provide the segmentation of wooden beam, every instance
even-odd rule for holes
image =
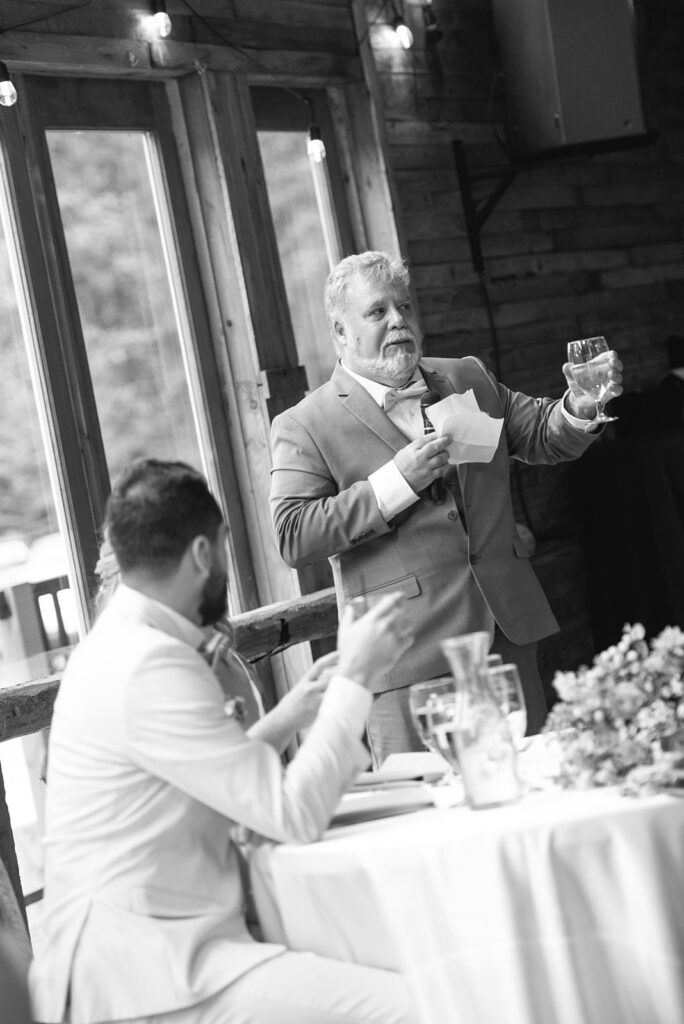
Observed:
[[[1,766],[0,768],[0,865],[4,866],[5,871],[12,887],[24,926],[28,928],[21,883],[9,812],[7,805],[4,781]],[[19,922],[10,921],[4,922],[0,914],[0,923],[10,927],[13,932]]]
[[[241,48],[241,52],[220,45],[175,43],[166,40],[151,46],[154,66],[168,73],[181,74],[196,70],[198,64],[206,70],[240,73],[249,76],[249,80],[254,83],[273,84],[275,78],[280,84],[297,85],[303,81],[310,87],[327,83],[361,79],[361,65],[357,56],[346,56],[317,51],[271,50],[249,47]]]
[[[162,40],[151,42],[133,38],[122,39],[88,35],[57,35],[38,32],[15,31],[0,35],[0,58],[12,71],[48,75],[151,77],[165,78],[184,75],[202,69],[247,74],[251,82],[272,85],[276,81],[284,85],[304,84],[311,88],[325,83],[359,80],[362,74],[359,57],[314,50],[278,49],[270,50],[247,45],[238,51],[226,45]]]
[[[258,25],[264,48],[269,48],[270,33],[289,29],[311,34],[331,32],[352,33],[352,19],[348,0],[321,3],[317,0],[192,0],[166,0],[166,9],[172,21],[172,36],[177,40],[202,40],[201,32],[220,31],[232,36]],[[3,0],[0,4],[0,32],[8,33],[14,29],[54,34],[100,35],[123,39],[132,37],[145,38],[149,31],[147,23],[152,10],[151,0],[95,0],[77,7],[67,0]],[[244,42],[244,37],[235,38],[235,42]]]
[[[288,601],[278,602],[231,618],[236,636],[236,650],[248,660],[254,661],[295,645],[331,636],[336,632],[338,623],[337,606],[334,587],[323,591]],[[0,742],[13,738],[30,735],[49,726],[61,677],[55,675],[42,680],[0,689]],[[3,803],[0,799],[0,817]]]
[[[336,631],[338,623],[337,603],[334,587],[293,600],[277,603],[237,616],[232,620],[236,633],[236,650],[248,660],[256,660],[270,654],[279,646],[288,647],[295,644],[317,640],[333,635]]]
[[[148,42],[128,38],[123,40],[96,36],[70,36],[31,32],[15,31],[0,35],[0,59],[9,65],[10,73],[14,70],[47,75],[72,75],[87,76],[96,75],[122,76],[160,73],[154,67]]]

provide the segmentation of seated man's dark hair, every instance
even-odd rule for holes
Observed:
[[[224,519],[220,509],[211,493],[203,476],[185,463],[143,458],[129,465],[115,482],[107,505],[105,531],[119,566],[123,572],[139,568],[162,574],[175,567],[194,538],[203,535],[213,542]]]

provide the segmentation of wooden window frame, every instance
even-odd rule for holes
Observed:
[[[39,364],[45,367],[44,391],[50,395],[55,442],[60,452],[60,478],[66,506],[67,534],[74,551],[75,579],[89,581],[79,594],[89,620],[100,526],[110,485],[83,337],[45,133],[49,129],[140,130],[154,138],[159,157],[160,179],[155,184],[165,190],[166,206],[174,212],[166,225],[172,232],[193,358],[197,371],[189,382],[201,403],[200,436],[212,488],[222,504],[229,524],[235,572],[231,574],[232,602],[239,611],[259,604],[241,506],[235,498],[239,491],[229,441],[228,418],[220,384],[219,369],[211,335],[165,86],[161,83],[71,79],[21,78],[22,104],[17,109],[18,129],[27,146],[23,153],[5,137],[11,180],[23,180],[24,186],[15,203],[15,217],[22,226],[35,223],[45,257],[41,266],[27,268],[27,277],[32,280],[37,268],[47,279],[43,289],[39,323],[52,322],[54,329],[36,331]],[[28,259],[37,248],[23,245]],[[63,384],[63,392],[55,394],[55,381]]]

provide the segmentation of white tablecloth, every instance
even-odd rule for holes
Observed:
[[[485,811],[431,809],[329,831],[322,842],[302,847],[265,845],[253,854],[253,879],[267,938],[334,958],[403,971],[411,982],[423,1024],[684,1024],[684,799],[677,797],[622,798],[609,789],[580,793],[559,791],[531,796],[517,804]]]

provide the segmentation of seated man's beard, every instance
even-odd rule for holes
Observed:
[[[227,574],[219,569],[213,568],[204,586],[199,607],[200,622],[203,626],[212,625],[225,616],[228,607],[227,592]]]

